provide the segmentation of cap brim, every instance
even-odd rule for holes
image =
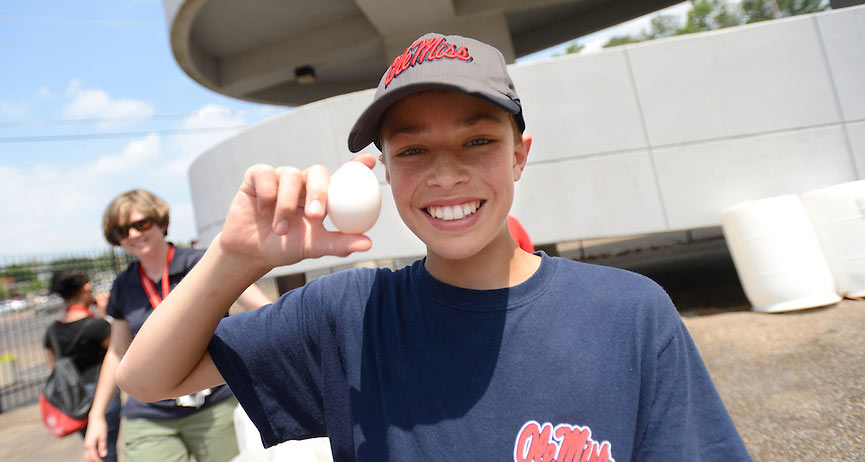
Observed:
[[[511,114],[521,114],[521,105],[506,95],[490,91],[487,86],[471,78],[453,76],[449,78],[449,83],[443,83],[439,81],[415,82],[393,90],[386,95],[379,98],[367,107],[358,119],[350,132],[348,139],[348,147],[351,152],[358,152],[377,139],[380,119],[389,107],[397,101],[411,94],[430,89],[440,89],[451,90],[477,97],[494,105]],[[524,128],[524,123],[520,123],[520,130]]]

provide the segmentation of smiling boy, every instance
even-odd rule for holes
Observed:
[[[500,52],[489,45],[464,37],[429,34],[415,41],[384,75],[371,105],[363,112],[348,138],[354,153],[375,142],[401,219],[427,246],[427,256],[402,270],[362,269],[336,272],[288,293],[271,306],[221,320],[230,305],[242,290],[274,267],[324,255],[346,255],[371,248],[370,239],[326,231],[322,224],[329,175],[321,165],[307,168],[256,166],[249,169],[230,207],[223,230],[194,269],[147,320],[117,371],[119,384],[134,397],[155,401],[227,382],[269,446],[290,439],[329,436],[335,461],[433,460],[556,461],[751,460],[675,308],[661,288],[648,279],[628,272],[521,251],[510,236],[506,221],[531,145],[519,101]],[[372,168],[376,158],[361,154],[354,159]],[[164,349],[175,352],[171,361],[155,360]]]

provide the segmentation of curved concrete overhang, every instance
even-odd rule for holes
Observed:
[[[333,96],[376,86],[383,70],[418,36],[431,31],[472,36],[497,46],[511,63],[517,58],[674,4],[680,0],[429,0],[406,2],[399,0],[164,0],[172,51],[180,67],[193,79],[209,89],[235,98],[262,103],[296,106]],[[298,76],[309,75],[309,68],[314,74],[313,82]]]
[[[865,87],[860,83],[865,65],[865,6],[852,8],[655,41],[510,66],[510,72],[522,101],[528,129],[534,138],[526,170],[517,185],[512,213],[522,221],[535,244],[718,227],[722,210],[740,202],[784,194],[799,194],[826,186],[865,178]],[[229,205],[247,167],[257,162],[304,167],[317,162],[333,170],[353,156],[347,148],[347,135],[356,118],[372,100],[372,89],[325,99],[259,123],[201,154],[188,170],[198,236],[204,246],[220,231]],[[381,218],[369,233],[373,250],[345,258],[326,257],[275,270],[272,275],[302,272],[372,260],[424,255],[424,246],[399,219],[381,166],[376,167],[384,196]]]

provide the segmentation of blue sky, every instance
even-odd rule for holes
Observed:
[[[187,77],[173,60],[161,0],[30,0],[0,2],[0,199],[0,256],[8,258],[44,254],[59,254],[108,248],[101,234],[101,215],[108,201],[121,192],[140,186],[151,190],[167,200],[172,207],[169,239],[180,242],[189,241],[196,235],[187,178],[188,165],[204,150],[237,132],[238,128],[284,112],[287,108],[242,102],[207,90]],[[649,20],[645,17],[581,39],[589,53],[598,50],[610,35],[640,32]],[[565,47],[558,46],[522,60],[546,58]],[[681,4],[664,12],[684,15],[688,4]]]

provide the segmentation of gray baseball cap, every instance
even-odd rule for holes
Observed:
[[[405,96],[427,89],[446,89],[460,92],[480,98],[514,115],[519,131],[523,132],[525,128],[521,105],[513,83],[507,71],[506,63],[500,51],[494,47],[474,39],[460,36],[429,33],[417,39],[401,55],[396,58],[380,80],[372,102],[358,118],[348,137],[348,147],[353,152],[358,152],[374,141],[379,149],[378,134],[380,119],[389,106]]]

